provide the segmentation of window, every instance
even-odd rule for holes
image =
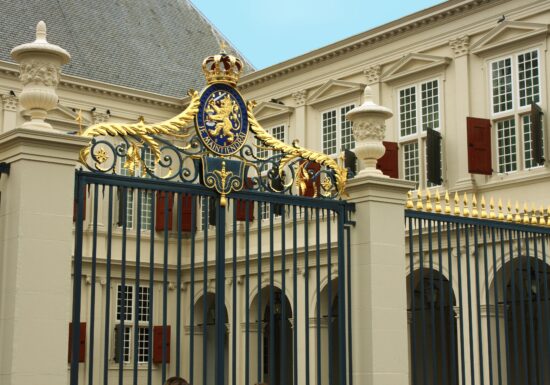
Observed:
[[[333,155],[344,149],[355,149],[355,142],[352,130],[352,123],[346,119],[346,114],[356,106],[353,104],[344,106],[330,110],[322,113],[322,147],[324,154]]]
[[[532,160],[531,135],[531,119],[529,114],[531,109],[531,102],[540,103],[540,69],[539,50],[535,49],[495,60],[489,63],[491,88],[491,107],[493,126],[496,133],[496,157],[499,173],[507,173],[538,167]]]
[[[151,230],[153,223],[152,213],[153,197],[153,192],[149,191],[143,191],[141,198],[141,230]],[[134,228],[134,225],[137,226],[137,190],[127,190],[126,207],[126,227],[130,229]],[[149,168],[154,168],[154,156],[149,147],[146,147],[141,150],[141,157],[145,163]],[[132,176],[130,171],[124,167],[125,158],[120,158],[120,162],[119,167],[120,171],[120,175],[127,176]],[[134,176],[139,177],[141,176],[148,177],[140,167],[135,170]],[[118,226],[122,226],[121,222]]]
[[[115,353],[115,361],[118,361],[120,356],[118,351],[120,334],[119,336],[120,321],[123,320],[122,345],[122,357],[124,363],[130,363],[133,350],[132,338],[137,338],[137,343],[138,349],[136,358],[138,363],[147,363],[149,358],[150,342],[149,326],[150,314],[150,291],[149,287],[139,286],[137,292],[137,298],[134,298],[135,285],[126,285],[123,290],[122,285],[117,285],[117,301],[116,316],[115,335],[113,340]],[[137,331],[134,330],[136,316],[137,316],[138,326]]]
[[[402,154],[403,176],[405,179],[416,182],[418,187],[426,186],[431,187],[432,183],[427,182],[426,133],[429,128],[436,130],[440,130],[441,121],[440,112],[440,87],[439,80],[435,79],[424,82],[407,86],[398,90],[398,111],[400,147],[403,149]]]

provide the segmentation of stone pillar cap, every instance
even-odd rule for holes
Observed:
[[[393,116],[393,112],[388,108],[378,105],[373,102],[372,94],[372,90],[370,86],[366,86],[364,90],[364,98],[365,100],[363,104],[350,110],[346,115],[346,118],[351,121],[358,115],[370,114],[374,113],[380,115],[385,119],[389,119]]]
[[[67,64],[70,60],[70,54],[64,49],[54,44],[49,43],[46,39],[46,25],[44,21],[39,21],[36,28],[36,40],[31,43],[27,43],[17,46],[10,52],[13,59],[19,62],[22,56],[27,53],[47,53],[58,57],[62,64]]]

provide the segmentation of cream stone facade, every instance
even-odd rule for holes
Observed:
[[[348,182],[349,201],[356,203],[355,226],[351,231],[352,354],[354,384],[410,384],[410,351],[407,320],[407,279],[410,256],[416,269],[422,266],[418,256],[407,255],[403,213],[407,191],[415,188],[485,195],[547,208],[550,171],[547,160],[541,167],[530,164],[529,109],[525,94],[536,99],[544,114],[548,109],[550,1],[522,0],[463,0],[449,1],[281,63],[242,76],[238,86],[245,99],[259,101],[254,113],[263,127],[288,144],[297,139],[302,146],[338,157],[342,148],[354,149],[361,136],[359,122],[347,113],[372,98],[372,105],[383,106],[376,127],[370,129],[373,145],[368,156],[359,154],[359,170],[370,169]],[[0,384],[22,384],[31,381],[50,385],[68,383],[67,336],[71,298],[70,273],[73,237],[69,218],[73,215],[74,175],[79,149],[88,142],[75,134],[93,123],[110,122],[162,121],[181,112],[189,100],[78,77],[53,70],[36,71],[36,63],[18,65],[0,61],[0,162],[10,163],[10,175],[0,174],[0,267]],[[91,189],[88,193],[83,238],[82,322],[96,323],[93,357],[87,349],[85,362],[79,365],[79,384],[87,384],[91,375],[97,383],[105,374],[111,384],[120,378],[114,345],[122,243],[128,256],[127,284],[135,284],[136,271],[148,276],[149,268],[135,269],[138,238],[155,251],[154,285],[146,294],[162,299],[166,283],[168,311],[166,322],[172,329],[168,375],[175,374],[175,328],[178,318],[173,306],[180,297],[183,309],[194,310],[196,317],[192,322],[188,311],[181,316],[182,375],[190,376],[189,354],[195,354],[194,383],[214,383],[214,349],[202,350],[203,326],[213,320],[203,320],[215,291],[214,254],[216,238],[199,232],[196,239],[182,238],[184,268],[178,288],[178,238],[173,231],[168,236],[167,282],[162,277],[163,234],[154,232],[154,217],[137,238],[135,218],[127,219],[127,237],[115,219],[119,201],[109,210],[105,191]],[[289,330],[305,335],[305,323],[294,324],[294,317],[303,321],[308,313],[310,333],[328,337],[328,322],[318,325],[313,315],[334,305],[328,287],[337,283],[337,267],[327,259],[343,240],[327,236],[337,227],[326,218],[321,219],[319,279],[306,267],[306,219],[298,218],[297,273],[280,268],[284,248],[276,241],[274,286],[281,290],[287,281],[284,297],[297,298],[297,308],[291,307]],[[225,277],[227,322],[227,384],[235,374],[237,383],[245,383],[245,313],[256,314],[264,311],[271,278],[265,270],[258,278],[257,264],[252,264],[249,277],[241,260],[236,279]],[[467,117],[491,120],[492,175],[471,174],[468,170]],[[319,348],[312,337],[308,345],[301,337],[296,347],[298,368],[305,368],[305,351],[321,352],[320,366],[312,357],[308,373],[298,369],[297,382],[329,384],[327,345]],[[425,142],[427,124],[442,134],[442,186],[428,187]],[[397,161],[399,179],[385,177],[371,167],[381,155],[381,139],[398,144]],[[250,250],[256,250],[259,243],[269,250],[269,220],[255,216],[249,231]],[[25,86],[32,84],[35,72],[50,98],[39,108],[25,101]],[[232,214],[228,214],[227,240],[236,234],[239,257],[245,254],[245,222],[231,230]],[[194,241],[197,260],[209,265],[206,281],[202,265],[198,265],[194,285],[190,284],[188,251]],[[137,358],[130,349],[123,365],[124,382],[130,383]],[[250,345],[250,384],[256,384],[258,346]],[[549,125],[546,113],[543,117],[544,157],[549,158]],[[520,85],[520,64],[531,64],[528,85]],[[279,216],[273,226],[273,238],[279,241],[286,229]],[[138,361],[138,384],[147,382],[147,361]],[[155,325],[163,322],[162,304],[158,300],[151,316]],[[161,384],[162,366],[154,364],[152,371],[153,384]],[[107,280],[107,249],[113,250],[112,279]],[[265,333],[250,325],[249,339],[256,342]],[[510,77],[500,81],[496,69],[505,67]],[[97,221],[94,225],[94,199],[98,198]],[[504,87],[503,95],[496,95],[496,82]],[[204,216],[197,215],[197,227],[202,230]],[[187,351],[192,333],[196,350]],[[203,372],[203,353],[211,366]],[[231,307],[234,290],[239,308]],[[264,298],[262,309],[258,309],[258,298]],[[289,282],[296,278],[296,293]],[[308,234],[316,233],[311,221]],[[233,332],[238,345],[233,351]],[[236,353],[236,370],[231,364]]]

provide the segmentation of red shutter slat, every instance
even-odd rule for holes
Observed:
[[[488,175],[492,174],[491,138],[491,121],[487,119],[467,117],[467,134],[468,156],[468,169],[469,173],[481,174]]]
[[[87,194],[87,190],[88,189],[84,188],[83,201],[83,214],[82,216],[84,222],[86,218],[86,212]],[[76,218],[77,210],[78,203],[76,199],[74,200],[73,209],[73,222],[76,222]]]
[[[383,144],[386,150],[384,154],[377,162],[377,167],[383,174],[388,176],[392,178],[399,178],[398,155],[398,144],[395,142],[391,142],[383,141]]]
[[[306,184],[304,191],[300,191],[300,195],[310,197],[314,197],[316,192],[319,196],[320,188],[320,178],[318,178],[314,181],[311,179],[316,173],[320,171],[321,167],[320,164],[314,162],[310,162],[306,167],[310,175],[310,179],[305,182]],[[304,162],[306,161],[302,161],[302,163]]]
[[[174,201],[173,193],[162,192],[158,192],[156,196],[156,210],[155,231],[164,231],[165,215],[165,204],[168,204],[168,231],[172,230],[172,221],[173,199]]]
[[[181,226],[182,232],[190,232],[193,230],[192,227],[192,214],[193,216],[192,209],[193,199],[194,199],[192,195],[183,195],[181,203],[181,210],[182,222]]]
[[[163,330],[164,330],[163,326],[153,326],[153,363],[157,364],[162,363],[163,337]],[[165,362],[170,364],[170,340],[171,330],[170,325],[167,325],[165,331],[166,329],[166,358]]]
[[[82,363],[85,362],[86,340],[86,322],[81,322],[80,325],[80,334],[79,338],[80,342],[79,347],[79,355],[78,362]],[[71,363],[72,349],[72,323],[69,323],[69,334],[68,357],[68,362]]]
[[[236,202],[236,221],[254,221],[254,201],[248,201],[237,199]],[[249,189],[252,187],[253,183],[251,179],[248,177],[245,183],[244,189]],[[246,217],[246,213],[247,203],[248,205],[248,220]]]

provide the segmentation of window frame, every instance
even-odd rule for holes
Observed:
[[[321,136],[320,140],[321,144],[321,150],[323,153],[332,157],[337,157],[342,150],[342,132],[344,129],[342,126],[342,110],[348,108],[346,114],[354,108],[357,107],[357,103],[353,101],[351,101],[344,103],[340,103],[337,105],[325,109],[320,111],[320,132]],[[324,114],[335,111],[336,127],[336,151],[330,154],[325,151],[324,128]],[[355,139],[353,136],[353,130],[351,134],[352,138],[352,146],[348,149],[355,150]],[[345,122],[350,122],[350,128],[352,131],[351,125],[351,121],[346,119]]]
[[[151,295],[153,288],[147,285],[136,286],[135,282],[125,284],[126,291],[130,287],[132,291],[132,295],[131,314],[125,313],[126,317],[123,321],[123,328],[129,330],[129,337],[128,342],[129,346],[128,357],[127,361],[124,356],[124,340],[123,343],[123,365],[127,366],[131,364],[136,360],[138,365],[148,365],[148,360],[143,361],[139,359],[139,336],[140,330],[147,330],[147,335],[150,322],[153,318],[153,313],[150,309],[151,303]],[[116,361],[116,355],[117,329],[121,324],[119,309],[119,294],[122,288],[122,284],[118,283],[113,286],[115,300],[113,303],[114,308],[112,312],[116,315],[113,320],[113,337],[111,340],[113,356],[111,361],[117,365],[120,363]],[[145,309],[148,317],[145,321],[140,320],[141,310],[140,291],[146,288],[148,299]],[[147,357],[152,356],[153,342],[153,331],[148,336],[148,352]],[[138,338],[138,357],[134,357],[134,338]],[[136,305],[138,312],[138,330],[134,331],[135,325]],[[125,308],[130,307],[125,302]],[[125,330],[122,337],[125,339]]]
[[[428,185],[427,176],[427,128],[424,130],[424,117],[422,113],[423,106],[422,103],[422,86],[429,83],[437,82],[437,105],[438,123],[437,127],[431,127],[436,131],[443,132],[444,118],[444,104],[443,75],[431,76],[419,79],[413,82],[409,82],[395,87],[394,94],[396,97],[396,109],[397,113],[394,115],[396,119],[397,141],[400,149],[399,154],[399,174],[401,178],[406,179],[406,167],[405,147],[413,143],[417,143],[418,161],[417,160],[418,174],[418,181],[412,180],[417,184],[416,188],[434,188],[442,187],[445,183],[445,158],[444,141],[442,141],[441,150],[441,163],[442,183],[439,185]],[[413,134],[401,135],[401,91],[413,88],[415,89],[415,120],[416,130]]]
[[[524,117],[530,115],[531,107],[530,103],[521,107],[519,68],[519,57],[528,53],[537,52],[538,69],[538,100],[537,105],[544,106],[544,69],[545,65],[544,61],[543,50],[540,44],[536,44],[507,53],[496,55],[486,60],[489,101],[490,118],[492,126],[493,165],[495,165],[496,175],[500,176],[544,168],[544,165],[540,165],[528,166],[527,152],[533,151],[525,139],[527,131]],[[511,85],[512,103],[512,108],[504,111],[494,112],[494,108],[493,99],[494,95],[493,88],[493,75],[492,68],[493,64],[509,58],[511,62],[511,75],[512,81]],[[509,120],[514,120],[515,138],[515,145],[514,143],[515,156],[514,169],[509,171],[501,170],[501,158],[499,142],[499,133],[498,128],[499,124]],[[545,137],[545,127],[543,119],[543,137]],[[529,130],[532,123],[529,120]],[[529,131],[529,138],[532,133]]]

